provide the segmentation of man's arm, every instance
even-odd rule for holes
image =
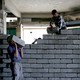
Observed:
[[[54,23],[52,18],[51,17],[50,23],[50,27],[53,28],[53,23]]]
[[[21,57],[23,57],[23,47],[20,48],[21,52]]]
[[[60,29],[65,26],[64,25],[65,22],[62,16],[60,16],[60,28],[58,29]]]
[[[10,55],[10,50],[8,46],[7,50],[8,54],[7,55],[8,60]]]
[[[15,50],[14,55],[16,57],[18,57],[18,50],[17,45],[14,41],[15,46]]]

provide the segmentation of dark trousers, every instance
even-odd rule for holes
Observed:
[[[10,65],[11,70],[12,74],[12,80],[23,80],[23,75],[22,66],[21,62],[11,62]]]
[[[14,72],[14,68],[15,64],[12,62],[10,63],[10,67],[12,74],[12,80],[15,80],[15,76],[17,75],[13,74],[16,72]]]
[[[49,34],[53,34],[53,33],[57,34],[61,34],[61,30],[63,29],[67,29],[64,27],[63,26],[60,30],[59,27],[48,27],[47,30],[48,35]]]

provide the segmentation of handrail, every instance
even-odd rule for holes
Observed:
[[[39,39],[35,39],[32,43],[33,44],[35,44],[35,42],[38,42],[36,41],[42,38],[37,38]]]

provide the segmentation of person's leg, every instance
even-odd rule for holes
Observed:
[[[14,79],[12,80],[19,80],[19,65],[16,61],[16,63],[14,63]]]
[[[56,34],[57,32],[57,28],[55,27],[48,27],[47,30],[48,35],[49,34],[54,34],[52,33]]]
[[[52,32],[56,34],[60,34],[60,29],[58,27],[54,27],[52,30]]]
[[[52,34],[52,28],[50,27],[47,28],[47,33],[50,34]]]
[[[63,27],[60,29],[59,30],[58,34],[61,34],[61,30],[67,29],[65,28],[67,27]]]
[[[20,62],[19,67],[20,67],[19,69],[20,73],[19,71],[20,75],[19,80],[24,80],[23,73],[22,64]]]
[[[10,64],[10,67],[12,75],[12,80],[14,80],[14,63],[12,61]]]
[[[66,29],[66,27],[62,27],[61,29]]]

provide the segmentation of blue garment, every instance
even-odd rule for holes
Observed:
[[[16,53],[16,48],[13,44],[9,44],[8,49],[8,53],[10,57],[11,61],[10,66],[12,74],[12,80],[24,80],[23,77],[22,65],[21,60],[22,56],[21,58],[21,51],[19,47],[18,50],[18,57],[14,56],[15,51]]]
[[[8,48],[8,53],[10,57],[12,62],[17,62],[21,61],[21,53],[19,47],[18,50],[18,57],[16,57],[15,58],[14,53],[16,50],[15,46],[11,45],[9,45]]]

